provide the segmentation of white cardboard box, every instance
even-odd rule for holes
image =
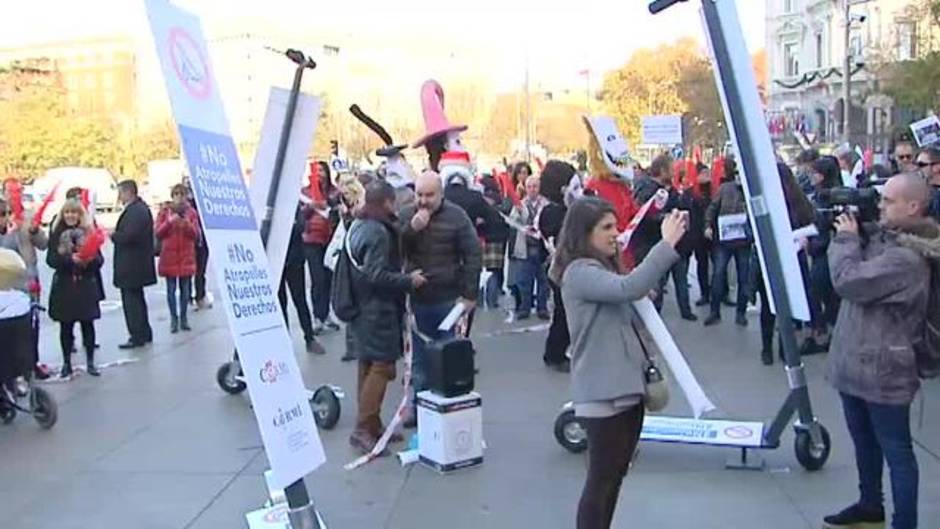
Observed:
[[[439,472],[444,473],[482,464],[483,459],[482,446],[482,401],[480,395],[475,392],[452,398],[446,398],[428,391],[424,391],[417,394],[419,455],[419,461]]]

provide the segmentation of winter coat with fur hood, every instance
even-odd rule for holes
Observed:
[[[933,220],[924,218],[891,228],[865,227],[871,235],[865,243],[857,234],[837,233],[829,246],[828,257],[833,285],[842,301],[829,352],[827,378],[837,391],[875,403],[894,405],[906,405],[912,401],[920,386],[912,343],[924,332],[930,279],[927,258],[940,259],[940,228]]]

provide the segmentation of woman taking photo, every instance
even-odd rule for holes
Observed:
[[[633,314],[631,303],[646,296],[657,286],[659,280],[680,257],[674,248],[686,231],[688,222],[687,213],[675,211],[666,216],[661,227],[662,241],[655,245],[641,264],[626,274],[619,258],[617,221],[612,205],[600,199],[587,196],[573,203],[565,219],[551,273],[552,279],[561,287],[571,338],[572,390],[576,414],[588,433],[589,467],[577,514],[577,529],[610,528],[622,481],[639,439],[644,416],[644,379],[645,355],[635,347],[627,347],[626,339]]]
[[[71,356],[74,344],[74,324],[79,322],[82,334],[82,342],[86,352],[86,370],[89,375],[96,376],[100,374],[94,363],[95,337],[94,320],[100,318],[99,302],[102,298],[99,272],[104,260],[99,250],[91,260],[85,261],[79,257],[79,251],[87,238],[91,236],[92,228],[85,209],[78,199],[68,199],[58,216],[49,239],[49,249],[46,256],[46,262],[54,271],[49,299],[49,315],[51,319],[60,323],[60,343],[63,356],[63,366],[59,375],[65,379],[72,374]]]
[[[187,189],[182,184],[174,185],[171,191],[171,202],[162,209],[157,219],[155,234],[161,244],[158,266],[158,274],[166,279],[168,305],[171,317],[171,333],[176,333],[181,329],[185,331],[191,330],[187,317],[187,309],[192,287],[192,279],[196,272],[196,257],[195,244],[200,232],[197,212],[191,207],[187,199]],[[177,286],[180,294],[177,302]]]

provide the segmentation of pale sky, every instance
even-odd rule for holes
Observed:
[[[647,12],[647,0],[476,0],[448,5],[439,0],[344,0],[333,2],[310,0],[177,0],[177,4],[199,14],[209,35],[239,31],[268,34],[301,34],[328,39],[332,37],[415,50],[416,61],[426,46],[439,55],[441,49],[451,48],[456,61],[491,62],[494,78],[515,77],[510,84],[518,82],[527,54],[532,75],[536,80],[565,78],[585,68],[599,73],[622,65],[635,49],[654,46],[687,35],[703,41],[696,0],[681,4],[655,17]],[[2,0],[0,19],[0,49],[77,38],[125,35],[150,39],[141,0]],[[736,0],[751,53],[762,47],[764,40],[764,0]]]

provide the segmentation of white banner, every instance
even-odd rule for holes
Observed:
[[[192,181],[193,190],[210,250],[210,262],[221,285],[222,299],[233,340],[238,351],[254,412],[276,485],[282,488],[302,478],[326,461],[292,346],[272,284],[272,277],[258,231],[257,224],[210,62],[199,19],[163,0],[144,0]]]
[[[295,218],[296,209],[301,196],[300,191],[306,167],[306,159],[315,134],[320,108],[319,98],[301,92],[298,99],[284,162],[273,214],[271,229],[266,246],[267,257],[272,269],[273,288],[278,289]],[[266,206],[267,195],[272,179],[278,145],[290,95],[290,90],[271,87],[249,187],[250,200],[253,210],[258,213],[258,226],[260,230],[261,214]]]
[[[641,119],[642,123],[641,138],[642,143],[650,145],[679,145],[683,144],[681,115],[658,115],[656,116],[643,116]]]
[[[744,447],[756,448],[762,446],[764,424],[759,422],[716,420],[706,420],[646,415],[640,438],[645,441],[675,442],[689,444],[700,444],[717,446]]]

